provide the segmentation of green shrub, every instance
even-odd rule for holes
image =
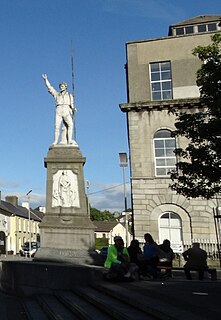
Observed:
[[[108,239],[106,238],[96,238],[95,241],[95,249],[99,250],[103,247],[107,247],[108,245]]]

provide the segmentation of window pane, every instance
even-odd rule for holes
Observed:
[[[170,91],[163,91],[163,100],[167,100],[172,99],[172,92]]]
[[[152,83],[152,91],[160,91],[161,87],[160,88],[160,83],[158,82],[154,83]]]
[[[161,218],[160,221],[160,226],[168,227],[169,225],[169,219]]]
[[[169,157],[174,157],[175,156],[174,152],[174,148],[168,148],[170,149],[166,149],[166,156]]]
[[[161,65],[161,71],[170,71],[171,67],[170,66],[170,62],[162,62]]]
[[[198,25],[198,32],[206,32],[206,25]]]
[[[185,33],[188,34],[193,33],[193,26],[189,26],[185,28]]]
[[[156,159],[156,165],[159,166],[165,166],[166,163],[164,158],[160,159]]]
[[[163,214],[161,218],[162,220],[162,218],[167,219],[169,219],[169,212],[168,212],[164,214]]]
[[[164,149],[155,149],[155,156],[158,157],[164,157],[165,156],[165,152]]]
[[[180,219],[179,215],[173,212],[169,212],[170,216],[170,219]]]
[[[167,82],[162,82],[162,90],[171,90],[171,82],[169,81],[165,81]]]
[[[180,243],[181,241],[181,232],[180,228],[176,229],[177,228],[173,228],[172,230],[171,228],[171,234],[170,232],[171,236],[171,244],[172,242],[174,243],[178,243],[176,242]]]
[[[180,221],[179,219],[174,219],[170,220],[170,226],[173,227],[180,227],[181,226]]]
[[[180,35],[184,34],[184,28],[176,28],[176,35]]]
[[[167,159],[166,162],[167,166],[172,167],[170,166],[175,166],[176,161],[175,160],[174,158],[170,159]]]
[[[208,31],[212,31],[216,30],[216,24],[214,23],[210,23],[212,24],[208,24]]]
[[[154,135],[154,138],[164,138],[171,137],[171,131],[167,130],[161,130],[157,131]]]
[[[159,63],[152,63],[151,65],[150,63],[151,71],[151,72],[155,72],[160,70]]]
[[[160,79],[160,73],[151,73],[151,81],[159,81]]]
[[[171,78],[171,72],[169,71],[165,71],[167,72],[162,72],[162,80],[170,80]]]
[[[175,138],[171,138],[173,139],[169,139],[165,140],[165,144],[166,148],[170,147],[171,148],[175,148]]]
[[[152,95],[152,99],[155,100],[161,100],[161,92],[153,92]]]
[[[164,148],[164,141],[162,140],[155,140],[154,142],[155,148]]]

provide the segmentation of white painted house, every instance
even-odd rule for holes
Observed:
[[[95,226],[96,227],[95,232],[95,237],[98,238],[104,238],[108,239],[108,244],[110,245],[114,243],[114,237],[116,236],[120,236],[122,237],[125,244],[125,245],[130,246],[131,236],[130,232],[126,233],[126,229],[123,224],[117,221],[112,222],[106,221],[93,221],[93,223]]]

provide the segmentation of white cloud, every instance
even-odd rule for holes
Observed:
[[[12,182],[2,179],[0,179],[0,188],[4,189],[3,188],[15,189],[19,187],[21,183],[17,181],[18,182]]]
[[[30,193],[30,207],[34,209],[35,208],[39,206],[45,206],[46,197],[44,194]],[[17,196],[18,198],[18,204],[21,205],[22,205],[23,202],[28,202],[28,198],[27,197],[24,193],[18,192],[8,192],[5,194],[6,193],[2,193],[2,199],[5,199],[5,196]]]
[[[46,198],[45,194],[43,194],[31,193],[30,196],[30,205],[32,209],[33,207],[33,209],[39,206],[45,206]],[[27,196],[21,195],[19,199],[19,203],[21,204],[23,202],[27,202]]]
[[[167,1],[161,0],[100,0],[100,4],[105,12],[108,12],[116,14],[131,16],[148,17],[153,18],[160,18],[165,20],[169,18],[170,19],[180,15],[184,11],[175,3],[171,3]]]
[[[122,212],[125,208],[124,190],[123,185],[118,183],[106,184],[100,182],[92,184],[93,186],[93,190],[89,190],[89,201],[91,206],[98,209],[102,211],[107,210],[111,212],[117,211]],[[39,206],[45,206],[46,200],[46,195],[32,192],[30,194],[30,204],[31,208],[35,208]],[[17,196],[19,205],[20,205],[24,202],[28,201],[26,194],[27,193],[12,191],[11,190],[7,192],[2,191],[2,199],[5,199],[5,196]],[[130,192],[130,185],[128,184],[126,185],[127,203],[127,207],[129,208],[131,207]],[[0,181],[1,186],[1,182],[3,181]],[[5,181],[4,184],[5,187]]]

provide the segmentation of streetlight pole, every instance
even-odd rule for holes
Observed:
[[[33,191],[31,190],[29,191],[28,191],[26,195],[28,198],[28,215],[29,231],[29,257],[31,254],[31,233],[30,218],[30,193]]]
[[[87,205],[88,215],[90,218],[90,207],[89,196],[89,192],[90,184],[89,180],[86,180],[86,187],[87,193],[86,191],[87,195]]]
[[[120,167],[122,167],[123,173],[123,179],[124,197],[124,202],[125,216],[125,220],[126,238],[126,246],[128,246],[128,227],[127,210],[127,199],[126,186],[126,182],[125,169],[128,165],[128,162],[127,153],[123,152],[125,153],[119,153],[120,163]]]

